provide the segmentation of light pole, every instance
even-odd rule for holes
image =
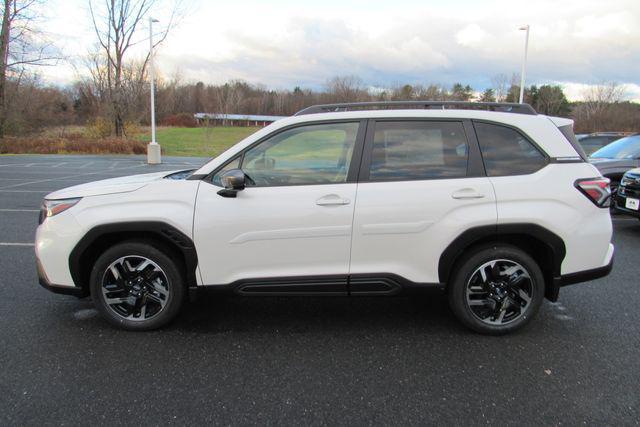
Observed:
[[[155,105],[155,82],[153,42],[153,23],[159,21],[150,17],[149,18],[149,65],[150,87],[150,102],[151,124],[151,141],[147,147],[147,164],[161,164],[161,147],[156,141]]]
[[[524,99],[525,80],[526,74],[526,66],[528,49],[529,33],[530,27],[527,23],[527,25],[520,27],[519,30],[525,30],[526,32],[524,54],[522,65],[521,76],[520,92],[519,99],[519,103],[522,104]]]

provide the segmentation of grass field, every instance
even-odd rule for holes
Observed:
[[[164,155],[173,156],[195,156],[212,157],[219,154],[232,145],[236,143],[260,129],[259,127],[206,127],[190,128],[168,127],[162,127],[157,129],[157,141],[161,144]],[[150,141],[150,133],[145,133],[138,136],[136,139],[146,142]]]
[[[47,128],[37,134],[7,137],[0,140],[0,155],[23,154],[145,154],[147,150],[146,146],[150,139],[150,130],[146,128],[139,128],[129,134],[127,138],[123,139],[112,137],[103,138],[92,135],[91,128],[83,126],[62,126]],[[196,128],[160,127],[157,131],[157,139],[162,147],[163,155],[174,156],[212,157],[219,154],[229,147],[260,129],[259,127],[220,127]]]

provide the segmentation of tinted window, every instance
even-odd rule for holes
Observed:
[[[240,162],[240,158],[238,157],[229,162],[214,175],[212,179],[212,183],[217,186],[223,187],[222,183],[221,182],[221,178],[224,173],[230,170],[239,168]]]
[[[439,178],[453,178],[466,176],[468,156],[468,147],[462,123],[458,122],[434,122],[407,121],[403,122],[377,122],[375,130],[369,180],[376,181],[416,180]]]
[[[255,186],[322,184],[342,183],[346,181],[358,130],[359,123],[346,123],[309,125],[284,131],[264,141],[246,152],[242,164],[242,170],[255,182]]]
[[[597,158],[633,159],[640,157],[640,135],[635,135],[620,139],[605,146],[594,153],[590,157]]]
[[[546,163],[546,159],[535,146],[516,130],[498,125],[477,122],[474,123],[484,162],[486,171],[489,176],[521,175],[533,173],[543,167]]]
[[[561,126],[558,128],[563,135],[576,151],[583,160],[587,160],[587,155],[584,150],[580,143],[581,143],[584,138],[588,136],[588,134],[583,134],[578,137],[574,134],[573,129],[573,125],[569,124],[570,125]]]

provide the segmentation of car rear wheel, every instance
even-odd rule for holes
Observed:
[[[544,279],[539,267],[529,255],[517,248],[509,246],[491,246],[478,249],[460,263],[448,289],[448,295],[451,308],[464,325],[479,333],[498,335],[512,332],[523,327],[536,315],[544,298]]]
[[[150,243],[136,242],[124,242],[110,248],[98,258],[93,268],[90,279],[91,296],[101,314],[113,325],[130,330],[151,330],[165,325],[177,315],[185,296],[185,288],[179,267],[167,254]]]

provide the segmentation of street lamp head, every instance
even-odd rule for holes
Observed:
[[[520,27],[519,26],[519,30],[527,30],[529,29],[529,25],[528,24]]]
[[[150,19],[149,17],[150,22],[154,23],[158,23],[160,21],[158,20],[150,17]]]

